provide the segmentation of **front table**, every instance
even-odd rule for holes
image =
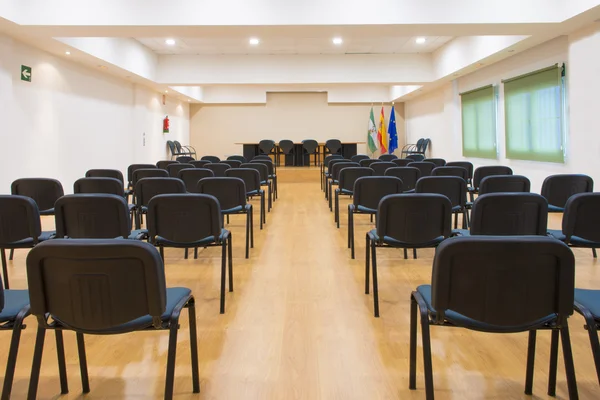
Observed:
[[[304,165],[309,166],[309,156],[304,154],[302,143],[294,143],[294,155],[287,155],[285,158],[285,165],[290,166],[294,165],[298,166],[302,166],[303,164],[302,156],[304,155]],[[260,154],[258,143],[234,143],[237,145],[243,145],[243,155],[248,161]],[[357,154],[357,144],[365,144],[365,142],[342,142],[342,156],[348,159]],[[325,143],[319,143],[320,148],[324,149]],[[279,153],[278,145],[275,150]],[[323,154],[322,150],[319,151]]]

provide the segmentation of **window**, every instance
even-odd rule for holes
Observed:
[[[497,158],[496,137],[496,105],[494,87],[491,85],[480,88],[467,92],[461,94],[462,122],[463,156],[469,157],[490,158]]]
[[[506,156],[510,159],[514,159],[564,163],[564,104],[563,100],[564,90],[564,69],[556,65],[551,67],[504,81],[504,94],[506,141]]]

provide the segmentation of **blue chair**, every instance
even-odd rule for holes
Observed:
[[[598,331],[600,328],[600,290],[582,289],[576,288],[574,296],[574,309],[584,317],[586,323],[585,328],[588,332],[597,375],[600,384],[600,343],[598,337]]]

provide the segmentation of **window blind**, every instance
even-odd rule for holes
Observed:
[[[469,157],[490,158],[497,159],[496,126],[496,105],[494,87],[490,85],[470,91],[461,94],[462,133],[463,149],[463,156]]]

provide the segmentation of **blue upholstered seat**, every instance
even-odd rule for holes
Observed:
[[[15,319],[19,312],[25,307],[29,305],[29,294],[28,290],[4,290],[4,309],[0,313],[0,322],[4,322],[9,321]]]
[[[436,246],[444,240],[444,236],[440,236],[430,241],[422,243],[417,244],[413,243],[407,243],[400,241],[388,236],[384,236],[382,242],[385,244],[396,247],[405,248],[403,247],[412,248],[425,248],[432,247]],[[375,241],[380,241],[381,239],[377,234],[377,230],[373,229],[370,233],[374,236]]]
[[[574,298],[576,302],[582,305],[590,311],[596,320],[600,320],[600,290],[582,289],[576,289]]]

